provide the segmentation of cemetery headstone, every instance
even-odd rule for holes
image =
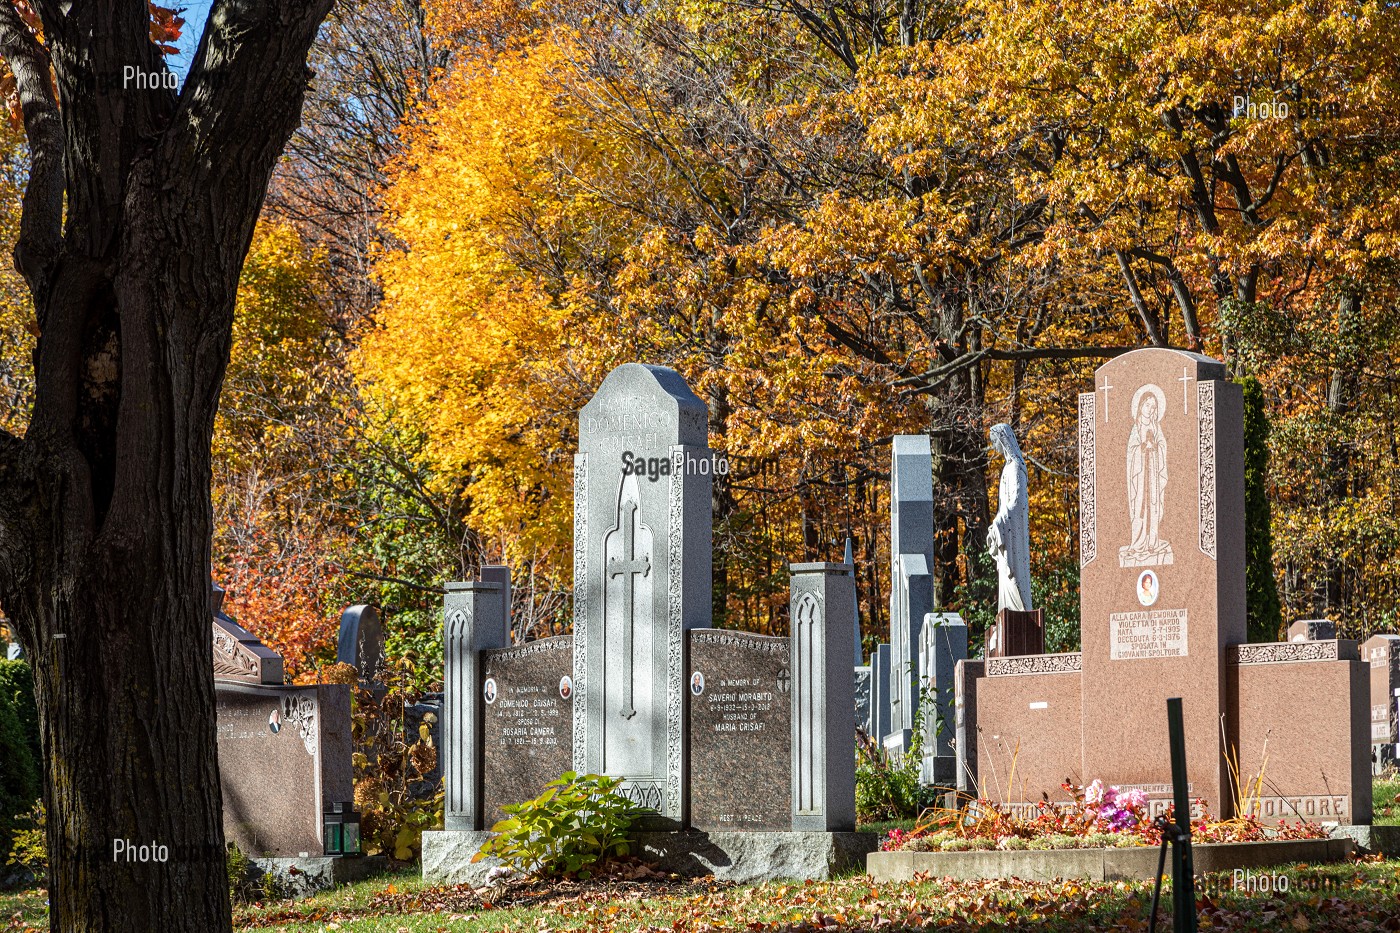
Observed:
[[[798,830],[847,833],[855,829],[854,722],[849,631],[853,568],[843,564],[803,563],[791,565],[791,615],[793,655],[792,768],[792,828]]]
[[[1184,711],[1193,796],[1204,797],[1216,813],[1230,793],[1220,724],[1226,712],[1222,672],[1226,645],[1245,642],[1243,435],[1242,389],[1227,380],[1224,364],[1197,354],[1152,348],[1129,353],[1099,367],[1094,392],[1081,395],[1081,595],[1084,773],[1114,776],[1116,784],[1145,785],[1153,793],[1171,781],[1161,749],[1166,748],[1165,700],[1192,685]],[[1121,707],[1123,697],[1134,697],[1130,710]]]
[[[855,653],[856,609],[853,568],[843,564],[792,565],[791,637],[777,638],[710,628],[710,479],[714,468],[706,442],[706,408],[671,370],[630,364],[615,369],[580,415],[580,451],[575,462],[575,614],[573,635],[509,645],[507,580],[449,585],[445,603],[444,735],[447,799],[445,829],[423,834],[423,876],[428,880],[478,884],[487,881],[495,860],[475,858],[506,803],[528,799],[565,770],[623,777],[622,791],[653,814],[635,828],[636,851],[672,871],[707,872],[732,880],[830,877],[879,844],[874,834],[854,834]]]
[[[1300,620],[1291,624],[1287,631],[1287,638],[1289,642],[1329,640],[1337,637],[1336,626],[1331,620],[1321,619],[1313,620]]]
[[[383,658],[384,636],[378,611],[375,606],[362,604],[348,607],[341,616],[338,642],[337,661],[354,667],[362,681],[373,681],[377,676]]]
[[[689,633],[689,655],[690,825],[706,831],[780,831],[792,828],[791,763],[792,684],[790,639],[717,629],[696,629]]]
[[[890,503],[891,525],[891,611],[890,674],[892,678],[889,696],[890,714],[889,733],[876,737],[899,755],[907,751],[908,736],[913,724],[919,680],[918,657],[919,630],[927,613],[934,610],[934,530],[931,444],[926,435],[896,435],[892,444]]]
[[[931,613],[926,616],[921,631],[920,643],[921,697],[933,702],[922,710],[923,745],[921,751],[921,780],[924,784],[953,787],[956,780],[956,723],[955,673],[957,664],[967,658],[968,638],[966,625],[958,613]]]
[[[1361,660],[1367,664],[1369,672],[1370,739],[1373,767],[1377,772],[1394,760],[1395,746],[1400,737],[1397,733],[1397,723],[1393,701],[1394,691],[1400,687],[1400,636],[1392,634],[1377,634],[1361,645]]]
[[[225,836],[251,858],[315,856],[325,855],[323,816],[329,806],[353,802],[351,754],[350,689],[348,685],[276,686],[226,682],[216,688],[218,754]]]
[[[1038,609],[1021,611],[1009,609],[1000,609],[987,643],[987,658],[1035,655],[1044,653],[1044,634],[1043,611]]]
[[[867,735],[880,747],[884,737],[890,733],[890,694],[893,678],[891,671],[891,646],[885,642],[876,646],[871,658],[871,730]]]
[[[979,796],[978,763],[977,685],[985,673],[985,661],[969,659],[958,662],[955,666],[955,723],[956,789],[963,800]]]
[[[215,679],[267,685],[281,685],[284,681],[284,665],[281,656],[264,645],[260,640],[221,612],[212,619],[213,639],[213,668]]]
[[[580,414],[580,450],[575,459],[575,564],[574,677],[579,700],[574,704],[573,757],[576,771],[624,776],[623,793],[655,813],[657,826],[681,826],[685,820],[686,631],[710,625],[712,544],[711,519],[712,457],[708,447],[707,408],[674,370],[628,363],[612,371]]]
[[[871,670],[870,664],[854,667],[854,684],[856,727],[868,736],[872,734],[871,716],[872,704],[872,693]]]
[[[485,816],[483,829],[507,817],[502,807],[527,800],[542,792],[545,784],[571,769],[574,691],[572,678],[573,636],[561,636],[481,652],[483,712],[482,740],[484,744],[483,791]]]
[[[859,610],[859,595],[853,589],[853,607],[852,612],[853,618],[854,656],[857,668],[863,663],[864,657]],[[853,539],[848,535],[845,540],[843,563],[854,568],[855,562],[853,544]]]
[[[466,582],[448,584],[444,604],[444,727],[446,763],[444,829],[450,831],[484,831],[491,825],[483,798],[484,707],[498,698],[498,688],[481,675],[480,653],[508,646],[508,621],[503,615],[500,583]]]
[[[1165,722],[1160,713],[1168,696],[1182,696],[1192,796],[1213,814],[1228,816],[1238,807],[1232,763],[1243,787],[1266,785],[1248,804],[1269,819],[1300,815],[1363,823],[1370,818],[1365,670],[1353,642],[1340,640],[1247,644],[1245,622],[1242,392],[1216,360],[1180,351],[1155,348],[1130,352],[1102,366],[1079,404],[1081,605],[1082,653],[987,658],[983,676],[963,681],[965,721],[976,726],[978,788],[1012,808],[1034,809],[1043,795],[1056,798],[1065,779],[1086,784],[1093,779],[1146,792],[1150,815],[1163,811],[1172,797]],[[1286,696],[1308,696],[1308,704],[1279,705]]]

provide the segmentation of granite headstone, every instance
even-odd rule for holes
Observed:
[[[527,801],[540,793],[546,784],[571,769],[574,689],[572,680],[573,636],[560,636],[482,652],[481,659],[484,708],[482,733],[484,746],[483,787],[485,822],[488,826],[506,817],[503,806]]]
[[[578,696],[574,705],[573,758],[576,771],[624,776],[623,794],[655,813],[651,825],[678,828],[685,823],[686,631],[711,624],[712,498],[713,463],[707,441],[707,408],[675,371],[661,367],[627,363],[613,370],[580,414],[580,450],[575,459],[574,677]]]
[[[689,726],[690,826],[707,831],[778,831],[791,829],[791,651],[789,639],[728,630],[699,629],[689,632],[688,691],[690,695]]]

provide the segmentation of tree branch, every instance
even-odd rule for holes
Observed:
[[[17,93],[21,104],[29,153],[29,178],[24,190],[19,238],[14,250],[15,267],[29,287],[37,317],[42,315],[50,277],[61,241],[65,179],[63,130],[56,98],[50,78],[50,62],[48,54],[12,3],[7,0],[0,4],[0,51],[15,77]]]

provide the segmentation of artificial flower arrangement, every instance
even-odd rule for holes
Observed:
[[[936,808],[925,811],[912,831],[893,829],[881,844],[882,850],[931,851],[1021,850],[1161,845],[1161,825],[1149,815],[1148,796],[1141,789],[1121,789],[1096,779],[1087,785],[1061,784],[1071,799],[1057,803],[1045,798],[1036,803],[1034,814],[1016,816],[999,804],[983,799],[971,800],[961,808]],[[1201,843],[1325,838],[1329,831],[1319,824],[1302,821],[1266,825],[1253,815],[1226,820],[1212,820],[1203,800],[1198,798],[1193,804],[1192,840]],[[1171,821],[1173,808],[1168,805],[1164,816]]]

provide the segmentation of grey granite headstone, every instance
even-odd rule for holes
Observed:
[[[503,807],[533,798],[543,791],[546,784],[571,769],[574,689],[572,682],[573,637],[561,636],[483,652],[481,658],[483,685],[483,796],[486,827],[506,817]]]
[[[1287,642],[1332,640],[1337,638],[1335,623],[1328,619],[1297,620],[1290,625],[1287,631]]]
[[[684,656],[687,630],[711,625],[712,497],[713,461],[707,443],[707,408],[674,370],[627,363],[612,371],[580,414],[580,450],[575,459],[575,712],[573,761],[577,771],[625,777],[622,791],[637,803],[656,812],[652,825],[677,829],[686,821],[686,689]]]
[[[249,856],[297,857],[303,853],[316,857],[324,854],[323,814],[328,805],[353,801],[350,690],[348,685],[275,686],[216,682],[217,742],[225,837]]]
[[[930,440],[926,435],[898,435],[893,438],[891,468],[890,514],[891,518],[891,652],[890,733],[899,736],[898,747],[902,752],[912,725],[919,676],[917,650],[919,632],[924,616],[934,608],[934,545],[932,463]]]
[[[867,735],[871,734],[872,687],[871,680],[871,665],[863,665],[854,668],[854,679],[856,727]]]
[[[853,586],[853,613],[854,658],[858,667],[864,662],[864,656],[859,609],[859,595]],[[848,535],[845,540],[843,563],[854,568],[855,564],[853,544],[853,539]]]
[[[776,831],[792,829],[791,779],[792,761],[791,645],[787,638],[716,629],[698,629],[689,633],[689,723],[690,827],[706,831]]]
[[[384,636],[377,607],[361,603],[347,608],[341,617],[338,642],[337,661],[354,667],[362,680],[374,680],[382,662],[384,643]]]
[[[885,737],[885,746],[899,756],[911,751],[908,747],[917,709],[921,672],[918,648],[923,621],[933,608],[933,579],[924,554],[901,554],[898,561],[900,571],[897,577],[899,610],[901,623],[894,633],[898,638],[891,648],[890,731]]]
[[[923,711],[923,742],[921,768],[921,782],[951,788],[956,780],[956,712],[955,675],[956,665],[967,657],[968,637],[966,625],[958,613],[930,613],[925,617],[920,640],[921,693],[933,700],[933,707]]]
[[[791,565],[791,613],[793,670],[792,699],[792,747],[793,829],[799,831],[849,832],[855,829],[854,707],[850,629],[851,594],[854,588],[853,567],[844,564],[807,563]]]
[[[890,670],[890,644],[880,643],[871,656],[871,729],[867,735],[878,745],[882,742],[884,737],[890,730],[890,689],[892,681]]]
[[[483,798],[484,707],[487,697],[479,657],[486,650],[507,647],[508,639],[499,583],[467,582],[447,584],[444,600],[444,703],[445,805],[444,828],[449,831],[485,830],[488,826]]]
[[[511,572],[508,565],[483,565],[480,572],[479,579],[484,582],[501,584],[502,617],[506,620],[506,626],[509,637],[509,643],[520,643],[526,640],[526,632],[515,632],[512,623],[512,603]]]
[[[977,741],[978,727],[976,715],[977,703],[976,684],[985,672],[985,661],[968,659],[955,664],[955,711],[956,727],[955,736],[956,788],[965,799],[980,796],[977,765],[978,759]]]

